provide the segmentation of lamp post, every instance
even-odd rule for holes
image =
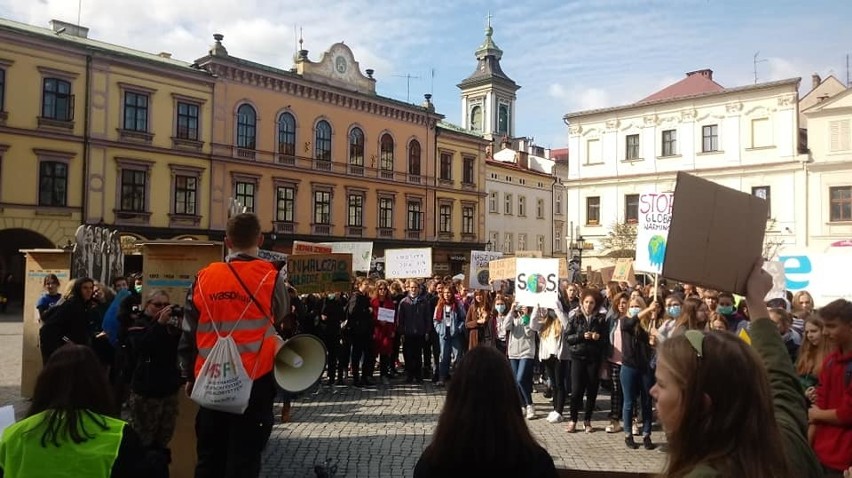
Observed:
[[[490,240],[485,244],[486,248],[486,251],[492,251],[493,244]]]

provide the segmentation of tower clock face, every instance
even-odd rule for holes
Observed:
[[[347,70],[348,65],[346,59],[342,56],[337,56],[335,59],[335,68],[338,74],[345,74]]]

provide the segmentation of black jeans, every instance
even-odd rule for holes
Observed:
[[[570,362],[567,360],[561,360],[551,355],[544,363],[546,371],[550,382],[552,393],[552,403],[553,409],[561,415],[564,411],[564,407],[566,399],[566,393],[567,383],[569,379],[570,371]]]
[[[346,335],[342,335],[340,342],[340,348],[338,349],[337,362],[338,372],[337,379],[342,380],[346,378],[350,360],[350,355],[352,350],[351,339]]]
[[[323,341],[326,347],[327,353],[326,373],[329,380],[334,382],[338,371],[339,351],[341,347],[340,342],[340,336],[338,335],[329,334],[323,337]]]
[[[620,420],[622,412],[624,398],[620,376],[621,374],[621,365],[610,362],[609,364],[612,380],[611,403],[610,413],[608,414],[608,418],[612,420]]]
[[[571,368],[571,386],[572,390],[570,408],[570,418],[572,422],[577,422],[580,408],[583,404],[583,396],[586,395],[586,401],[584,409],[584,423],[591,420],[594,409],[599,386],[600,359],[578,358],[573,358]]]
[[[369,377],[372,373],[374,368],[370,363],[370,349],[371,341],[369,337],[353,337],[351,344],[351,360],[352,376],[353,380],[357,381],[361,379]],[[363,375],[362,372],[362,359],[363,361]]]
[[[423,351],[423,365],[424,371],[431,371],[433,374],[437,372],[440,362],[440,344],[437,332],[434,328],[429,330],[429,339],[424,340]]]
[[[423,365],[423,352],[425,340],[424,336],[420,335],[406,335],[404,339],[403,350],[407,379],[422,379]]]
[[[195,427],[197,439],[197,463],[194,478],[227,478],[258,477],[260,473],[261,456],[270,435],[273,423],[273,405],[276,394],[276,389],[273,374],[269,373],[257,379],[253,384],[248,406],[244,413],[240,415],[200,408],[196,417]]]

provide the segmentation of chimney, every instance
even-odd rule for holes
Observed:
[[[812,89],[816,89],[821,83],[822,81],[820,75],[819,75],[815,72],[812,76]]]
[[[710,69],[703,69],[699,70],[696,70],[691,72],[687,72],[686,75],[687,77],[695,75],[698,75],[707,78],[707,79],[712,81],[713,77],[713,71]]]
[[[51,28],[57,35],[61,34],[83,38],[88,38],[89,28],[54,19],[50,21]]]
[[[159,57],[167,59],[171,59],[172,55],[170,52],[162,52],[158,53],[158,55]]]

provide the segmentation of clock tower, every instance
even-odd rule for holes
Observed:
[[[505,137],[512,138],[514,134],[516,91],[521,87],[504,73],[500,65],[503,52],[493,40],[493,29],[491,25],[491,16],[489,13],[484,42],[475,52],[477,63],[476,69],[472,74],[457,85],[461,92],[462,126],[467,130],[483,134],[484,138],[494,141]]]

